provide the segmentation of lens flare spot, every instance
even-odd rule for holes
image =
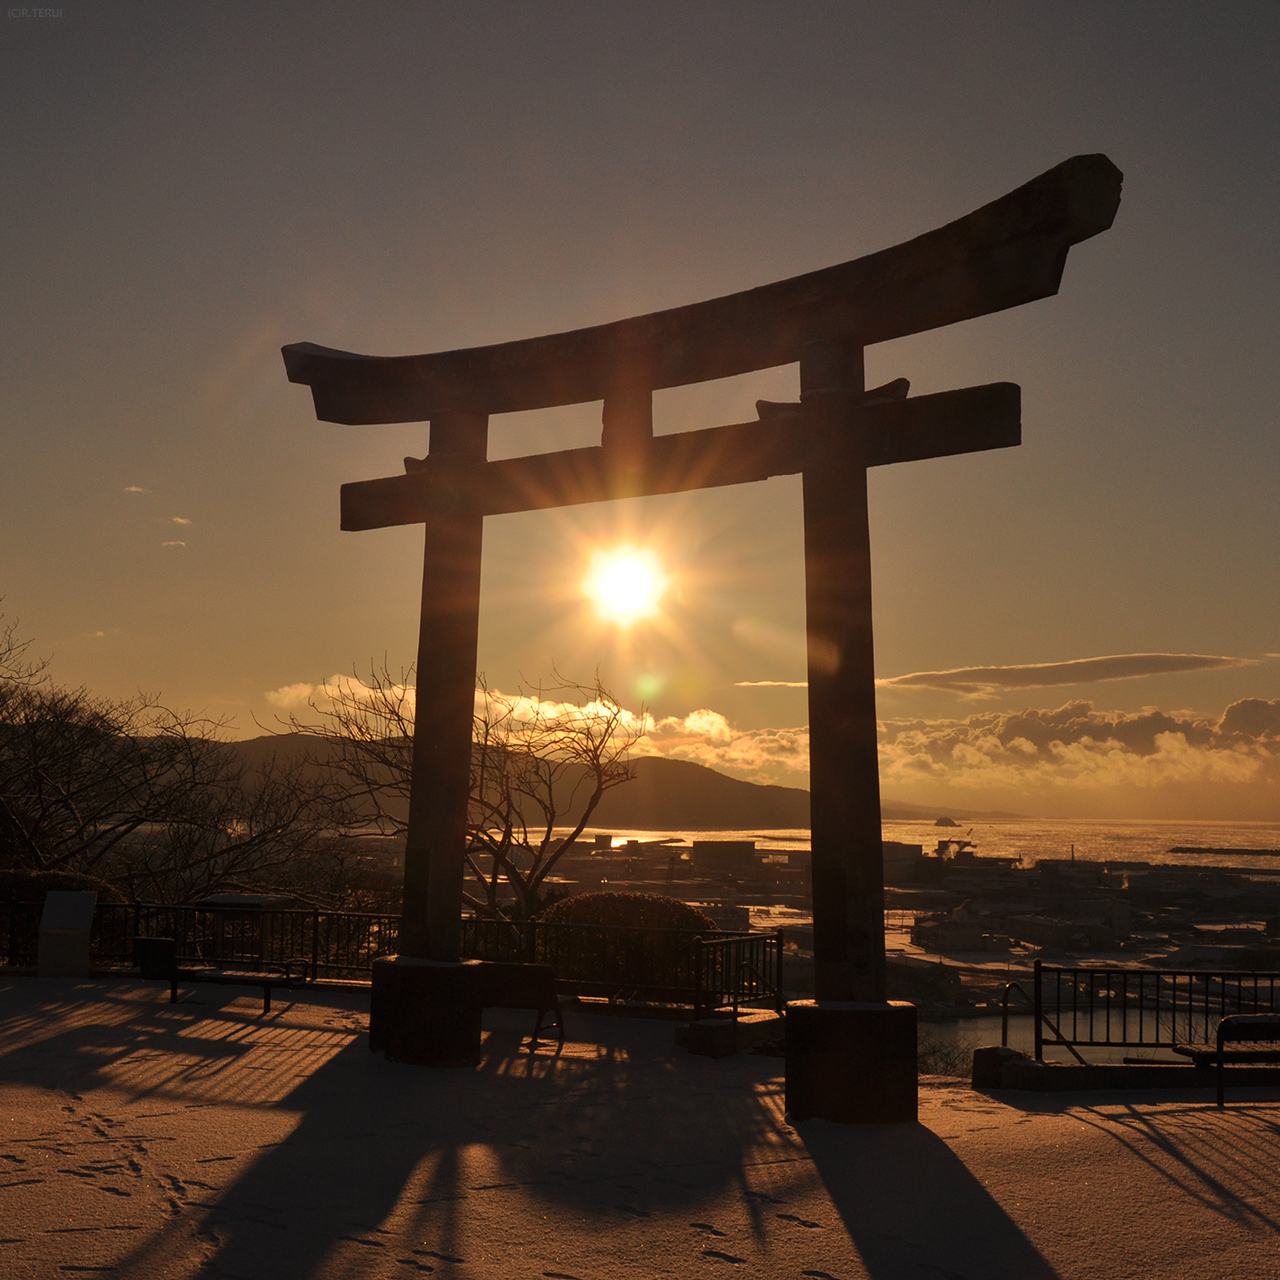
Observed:
[[[658,673],[646,673],[637,677],[633,683],[633,691],[643,704],[650,704],[662,694],[667,681]]]

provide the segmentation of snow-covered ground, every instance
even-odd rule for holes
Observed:
[[[567,1014],[568,1045],[531,1054],[521,1044],[534,1015],[490,1014],[483,1063],[476,1070],[429,1070],[385,1063],[365,1048],[366,993],[350,991],[279,993],[269,1016],[254,991],[200,986],[175,1007],[160,984],[15,980],[0,983],[0,1274],[9,1280],[83,1273],[151,1277],[510,1277],[583,1280],[611,1277],[728,1275],[890,1280],[1040,1280],[1273,1276],[1280,1253],[1280,1092],[1243,1094],[1221,1113],[1206,1095],[981,1096],[952,1081],[922,1086],[920,1125],[856,1128],[784,1121],[780,1059],[756,1056],[709,1061],[673,1049],[672,1024]]]

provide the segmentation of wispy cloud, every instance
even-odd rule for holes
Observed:
[[[979,697],[991,696],[1001,690],[1057,687],[1088,683],[1142,678],[1157,675],[1257,665],[1257,660],[1237,657],[1193,654],[1139,653],[1107,656],[1052,663],[962,668],[941,671],[919,672],[878,680],[877,685],[882,688],[925,688]]]
[[[167,540],[159,544],[163,547],[186,547],[186,542],[179,540]]]
[[[734,687],[745,688],[808,688],[808,681],[783,681],[764,680],[760,681],[747,681],[735,682]]]
[[[133,494],[150,494],[152,491],[148,488],[135,485],[130,485],[123,488],[122,492]]]
[[[183,526],[190,526],[194,523],[191,519],[179,516],[171,517],[171,523]]]

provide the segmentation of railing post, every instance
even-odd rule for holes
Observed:
[[[318,978],[319,938],[320,918],[319,907],[315,907],[312,914],[312,947],[311,980],[315,982]]]
[[[703,940],[700,935],[694,939],[694,978],[695,982],[694,1021],[698,1021],[702,1017],[703,999]]]
[[[785,1000],[783,981],[784,936],[782,927],[777,927],[776,932],[775,1005],[775,1011],[780,1014],[784,1012]]]
[[[1037,958],[1033,963],[1034,1017],[1034,1056],[1036,1061],[1043,1061],[1043,1044],[1042,1021],[1043,1008],[1042,997],[1042,962]]]

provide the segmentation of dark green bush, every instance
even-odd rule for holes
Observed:
[[[667,895],[618,892],[603,892],[578,895],[553,904],[539,919],[553,928],[538,931],[538,960],[552,965],[559,980],[577,983],[585,993],[616,997],[684,1001],[694,985],[694,938],[698,932],[714,932],[714,923],[701,911]]]
[[[540,918],[545,921],[562,923],[623,926],[652,929],[679,929],[710,930],[716,927],[711,918],[695,907],[667,895],[631,892],[604,891],[577,895],[557,901],[543,912]]]

